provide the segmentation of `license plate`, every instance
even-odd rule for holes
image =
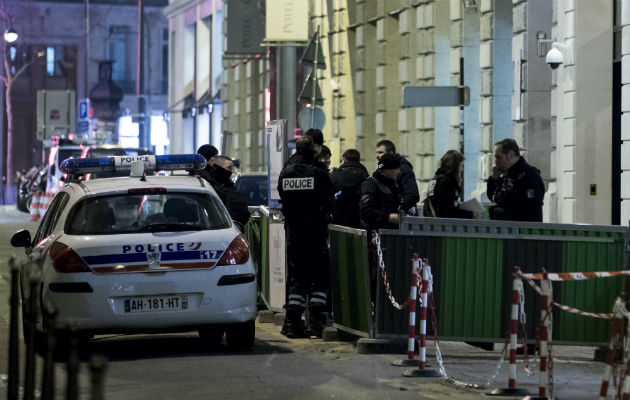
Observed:
[[[163,311],[184,310],[188,309],[188,296],[153,296],[149,297],[137,297],[124,299],[124,313],[137,313],[148,312]]]

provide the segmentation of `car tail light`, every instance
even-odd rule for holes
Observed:
[[[152,194],[162,194],[167,192],[167,188],[156,187],[152,187],[154,188],[132,188],[128,189],[128,193],[131,194],[151,195]]]
[[[249,247],[247,242],[242,235],[238,235],[231,243],[228,247],[219,261],[218,260],[217,266],[232,265],[244,264],[248,261],[249,257]]]
[[[56,271],[64,273],[89,272],[90,270],[86,263],[83,260],[75,251],[63,243],[56,242],[51,245],[50,254],[53,266]]]

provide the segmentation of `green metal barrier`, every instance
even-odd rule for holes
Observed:
[[[270,211],[267,207],[262,206],[255,208],[250,208],[252,216],[245,228],[245,233],[250,246],[250,252],[257,270],[260,299],[265,303],[268,310],[281,311],[284,304],[285,290],[285,282],[284,243],[283,222],[281,216]],[[276,236],[271,235],[270,226],[274,227],[273,232]]]
[[[550,272],[608,271],[628,268],[629,227],[530,223],[482,220],[467,220],[403,217],[399,230],[381,230],[383,255],[390,286],[395,299],[401,304],[408,298],[411,281],[411,258],[414,251],[429,259],[434,277],[434,294],[440,337],[452,340],[481,341],[503,341],[509,325],[513,268],[518,265],[523,272],[539,272],[544,268]],[[379,272],[374,307],[374,317],[364,320],[366,306],[370,301],[366,238],[367,232],[330,225],[333,272],[334,324],[370,337],[408,337],[408,311],[398,311],[391,305]],[[554,283],[554,301],[586,311],[609,313],[617,294],[628,289],[629,280],[623,276],[582,281]],[[608,341],[610,322],[568,313],[555,308],[553,338],[557,343],[602,344]],[[535,339],[535,327],[540,313],[540,297],[528,284],[524,283],[528,339]],[[430,320],[427,326],[429,334],[432,330]],[[362,259],[365,266],[357,265]]]
[[[374,327],[371,310],[370,287],[366,230],[354,229],[336,225],[329,225],[331,260],[331,291],[335,327],[342,330],[361,336],[374,337]]]

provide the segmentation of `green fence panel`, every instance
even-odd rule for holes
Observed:
[[[329,225],[331,254],[331,291],[334,323],[337,328],[362,336],[373,337],[373,325],[371,313],[370,284],[368,268],[368,259],[366,235],[366,231],[348,228],[336,225]]]
[[[502,315],[500,293],[502,293],[502,263],[502,241],[497,239],[471,238],[458,238],[448,237],[443,239],[442,250],[442,262],[440,276],[439,307],[437,311],[439,319],[439,335],[455,338],[478,339],[494,339],[502,337],[501,324]]]
[[[562,251],[563,241],[554,240],[527,240],[503,239],[504,248],[503,255],[503,290],[497,300],[502,303],[502,318],[501,331],[504,338],[509,329],[511,311],[514,267],[518,266],[523,273],[539,273],[544,269],[550,272],[562,272]],[[541,296],[524,280],[523,285],[525,296],[525,309],[527,334],[528,340],[535,340],[536,329],[540,314],[541,304]],[[556,295],[560,295],[561,287],[556,287]],[[555,309],[554,316],[558,315]],[[519,326],[519,335],[522,330]]]
[[[624,277],[611,277],[581,281],[565,281],[561,283],[554,283],[554,291],[559,285],[562,289],[560,296],[554,294],[554,298],[560,303],[586,311],[600,313],[610,313],[615,299],[623,291],[628,292],[628,279]],[[616,240],[612,242],[564,242],[562,272],[578,272],[607,271],[627,269],[627,265],[624,266],[624,253],[619,250],[625,246],[623,241]],[[554,340],[573,342],[600,343],[608,341],[610,336],[610,320],[597,319],[569,313],[562,311],[559,316],[557,327],[554,331]]]
[[[387,275],[392,294],[398,303],[402,303],[408,298],[411,285],[411,260],[413,253],[417,253],[423,258],[427,258],[432,270],[434,295],[438,325],[439,337],[457,338],[470,340],[491,338],[497,340],[502,337],[501,326],[502,252],[502,241],[497,239],[424,236],[424,237],[394,234],[392,230],[382,234],[383,251]],[[385,290],[385,286],[379,272],[376,308],[376,336],[385,337],[391,335],[408,335],[408,320],[409,310],[400,311],[393,307]],[[432,335],[433,329],[431,311],[429,309],[427,332]]]

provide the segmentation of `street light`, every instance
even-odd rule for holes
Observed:
[[[15,42],[18,38],[18,33],[12,28],[8,28],[10,29],[6,29],[4,33],[4,40],[10,43],[11,43]]]

